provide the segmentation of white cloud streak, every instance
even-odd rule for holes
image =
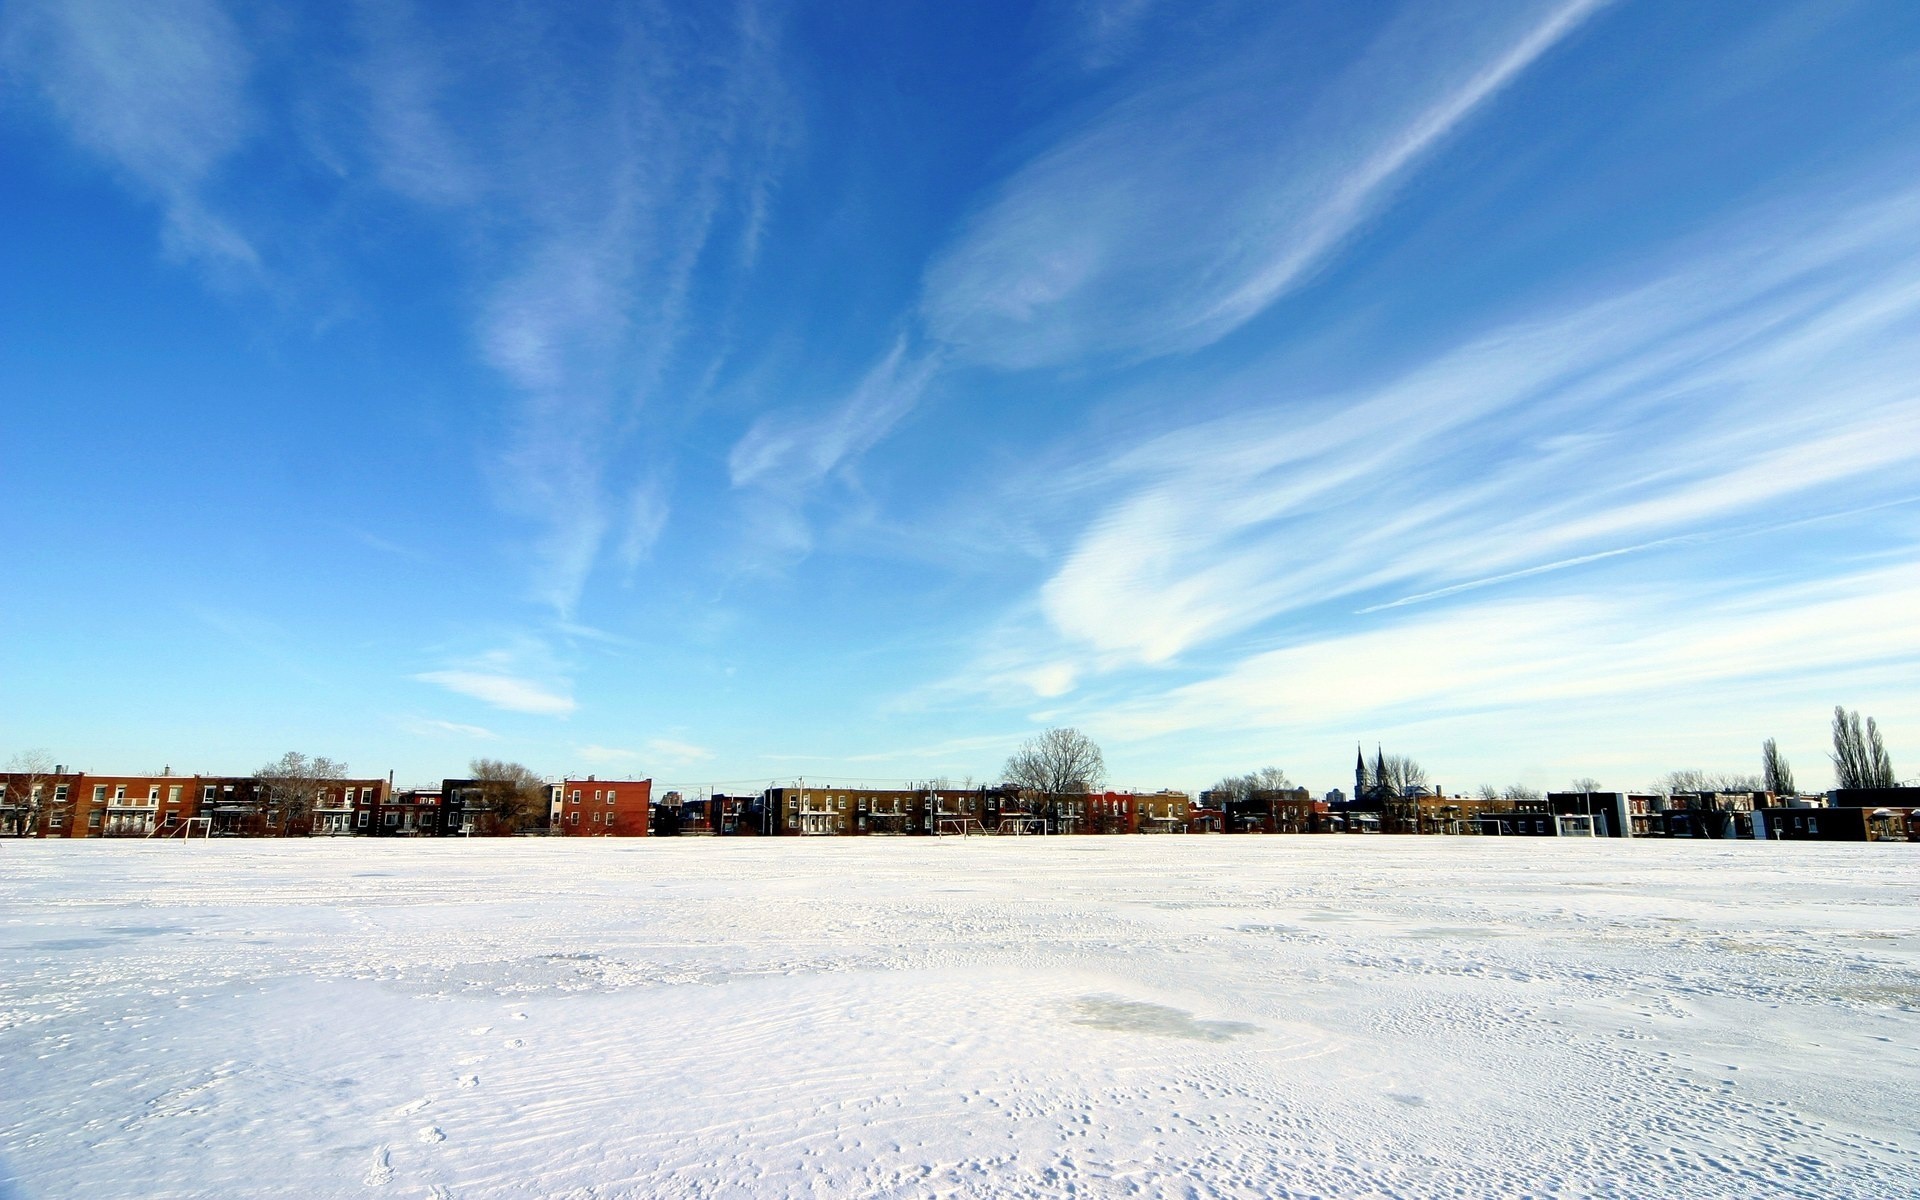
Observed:
[[[1503,600],[1472,607],[1424,612],[1374,628],[1254,655],[1217,676],[1162,690],[1088,716],[1088,722],[1115,737],[1155,737],[1192,730],[1283,729],[1302,736],[1476,714],[1599,703],[1619,723],[1635,702],[1680,693],[1699,706],[1738,704],[1740,691],[1776,678],[1858,687],[1860,672],[1907,671],[1920,659],[1920,566],[1904,565],[1813,582],[1759,589],[1714,589],[1695,585],[1629,588],[1598,595],[1559,595]]]
[[[449,669],[419,673],[412,678],[476,700],[501,710],[547,716],[567,716],[577,709],[574,699],[545,683],[499,672]]]
[[[1246,412],[1147,439],[1091,473],[1088,488],[1126,492],[1095,521],[1041,592],[1041,612],[1056,633],[1088,654],[1161,664],[1189,649],[1335,597],[1392,585],[1434,590],[1493,575],[1528,576],[1547,564],[1572,565],[1758,512],[1786,498],[1882,478],[1920,454],[1920,200],[1905,194],[1810,227],[1771,229],[1740,248],[1707,254],[1652,284],[1481,338],[1366,393],[1318,400],[1292,397],[1256,377],[1244,385]]]
[[[474,325],[481,356],[522,396],[506,449],[494,458],[494,491],[503,507],[535,524],[530,570],[533,592],[567,620],[607,546],[630,572],[659,536],[670,512],[649,433],[662,415],[642,415],[659,404],[689,324],[695,274],[719,230],[736,228],[747,243],[757,239],[779,160],[790,132],[771,29],[751,2],[686,23],[640,8],[586,14],[591,38],[547,15],[525,13],[513,20],[434,29],[418,11],[375,5],[361,24],[367,47],[363,70],[376,168],[387,185],[457,223],[483,285]],[[743,270],[753,257],[745,250],[733,260]]]
[[[493,741],[499,739],[499,734],[482,726],[429,718],[409,718],[402,722],[402,727],[408,731],[423,736],[448,736],[468,740]]]
[[[913,351],[903,335],[845,396],[828,406],[808,412],[787,409],[761,415],[734,446],[727,461],[732,487],[745,493],[743,505],[757,544],[788,555],[803,553],[811,547],[811,533],[802,511],[811,493],[826,479],[849,471],[860,456],[887,435],[920,401],[940,366],[937,353]]]
[[[1370,50],[1318,95],[1298,95],[1285,74],[1294,49],[1279,25],[1220,63],[1173,65],[1164,81],[1132,93],[1018,170],[958,242],[930,266],[921,308],[929,330],[966,360],[1016,369],[1071,364],[1102,354],[1126,360],[1191,350],[1218,340],[1297,287],[1390,198],[1415,164],[1603,5],[1597,0],[1471,6],[1416,5],[1388,27]]]
[[[218,276],[256,269],[259,260],[251,243],[216,211],[206,192],[254,130],[245,94],[252,61],[232,20],[215,0],[158,0],[130,5],[91,0],[17,0],[0,13],[0,68],[36,85],[76,143],[106,163],[137,191],[158,204],[163,212],[163,246],[170,255],[200,261]]]
[[[650,758],[676,765],[683,765],[711,760],[715,755],[710,749],[677,739],[664,737],[653,737],[643,742],[644,750],[589,744],[578,747],[577,751],[581,758],[596,765],[622,765],[638,763]]]
[[[812,488],[840,467],[856,459],[889,432],[916,405],[938,362],[932,355],[911,355],[905,338],[900,338],[845,397],[822,411],[806,414],[785,410],[761,416],[733,448],[728,461],[731,482],[736,488],[750,486],[784,492],[799,492]]]

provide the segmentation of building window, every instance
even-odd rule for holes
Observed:
[[[125,785],[116,785],[114,789],[114,800],[123,800],[126,796],[126,789]]]
[[[158,803],[160,789],[159,785],[150,785],[147,798],[151,802]]]
[[[96,803],[104,802],[107,790],[105,785],[96,785],[93,790],[93,801]]]
[[[345,789],[344,796],[344,802],[347,806],[355,803],[357,795],[357,788],[350,788]]]
[[[55,803],[64,804],[68,798],[68,784],[59,784],[55,786],[54,799]]]
[[[581,793],[579,789],[574,789],[570,795],[571,802],[578,803],[581,798]]]
[[[203,802],[207,803],[211,803],[215,801],[217,793],[217,788],[213,785],[206,785],[203,790]]]
[[[51,815],[49,824],[51,828],[56,829],[64,828],[65,814],[57,812]]]
[[[1808,816],[1807,821],[1807,829],[1810,834],[1817,834],[1818,830],[1817,823],[1817,817]]]
[[[387,827],[394,827],[397,823],[397,813],[389,812],[384,815],[384,822]]]
[[[356,814],[356,825],[360,828],[366,828],[368,824],[369,812],[362,810]]]
[[[178,785],[173,785],[168,788],[168,793],[167,800],[170,805],[178,803],[181,797],[182,791],[182,787]]]
[[[97,829],[101,827],[103,814],[98,810],[94,810],[89,813],[88,822],[89,829]]]
[[[607,802],[610,804],[614,804],[616,797],[616,793],[615,789],[607,789]]]

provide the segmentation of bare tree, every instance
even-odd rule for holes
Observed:
[[[1776,796],[1796,795],[1796,786],[1790,765],[1779,749],[1775,739],[1767,738],[1762,749],[1764,790]]]
[[[1408,756],[1400,755],[1379,755],[1376,761],[1376,781],[1383,780],[1393,795],[1404,796],[1428,784],[1428,775],[1423,766]]]
[[[1504,795],[1507,799],[1532,801],[1541,799],[1541,791],[1523,783],[1513,783],[1504,788]]]
[[[1291,790],[1294,786],[1285,771],[1272,765],[1243,775],[1226,777],[1215,783],[1208,791],[1230,802],[1245,802],[1252,799],[1258,792],[1274,792]]]
[[[1081,789],[1092,790],[1103,785],[1107,777],[1102,751],[1089,737],[1074,728],[1053,728],[1026,741],[1007,761],[1004,771],[1007,781],[1050,797]]]
[[[54,798],[58,768],[52,755],[41,748],[19,752],[7,763],[7,770],[13,779],[0,798],[0,808],[12,807],[15,816],[13,832],[20,836],[30,836],[38,831],[42,814],[55,803]]]
[[[1579,777],[1570,781],[1569,786],[1570,791],[1582,793],[1593,793],[1602,791],[1602,786],[1598,780],[1592,777]]]
[[[261,785],[267,805],[280,811],[282,831],[291,833],[298,826],[310,823],[313,811],[329,785],[345,779],[348,765],[323,756],[310,757],[290,750],[279,759],[258,769],[254,775]]]
[[[1501,798],[1502,793],[1498,787],[1487,783],[1480,784],[1476,791],[1477,798],[1484,801],[1493,801]]]
[[[1749,792],[1766,790],[1764,781],[1760,776],[1734,773],[1711,772],[1698,769],[1683,769],[1670,772],[1651,786],[1651,790],[1663,796],[1681,793]]]
[[[1833,761],[1837,787],[1844,789],[1883,789],[1897,786],[1894,769],[1875,721],[1868,717],[1863,732],[1860,713],[1836,706],[1833,723]]]
[[[496,833],[518,833],[534,827],[547,806],[545,781],[534,771],[520,763],[480,758],[469,763],[470,777],[482,783],[481,803],[485,819]]]

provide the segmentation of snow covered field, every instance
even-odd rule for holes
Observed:
[[[418,842],[4,843],[0,855],[0,1192],[19,1197],[218,1196],[1233,1196],[1331,1195],[1915,1196],[1920,1179],[1920,847],[1325,837]]]

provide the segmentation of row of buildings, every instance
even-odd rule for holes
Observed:
[[[202,836],[444,836],[509,834],[536,828],[561,835],[646,836],[651,823],[651,781],[563,780],[533,788],[503,780],[445,779],[438,788],[395,790],[391,777],[286,781],[259,777],[177,775],[167,769],[156,775],[98,775],[57,766],[46,772],[0,772],[0,836],[160,838]]]
[[[1556,792],[1537,798],[1468,798],[1421,786],[1400,790],[1357,787],[1353,798],[1335,790],[1316,800],[1305,788],[1200,793],[1078,790],[1050,796],[1011,785],[885,789],[808,784],[775,785],[751,794],[654,795],[652,780],[567,779],[535,785],[502,780],[445,779],[438,788],[394,789],[390,777],[289,782],[258,777],[90,774],[58,767],[46,772],[0,774],[0,836],[160,838],[202,836],[482,836],[529,833],[576,837],[1233,834],[1387,834],[1459,836],[1702,838],[1785,840],[1920,841],[1920,787],[1783,797],[1761,792],[1676,793]]]

